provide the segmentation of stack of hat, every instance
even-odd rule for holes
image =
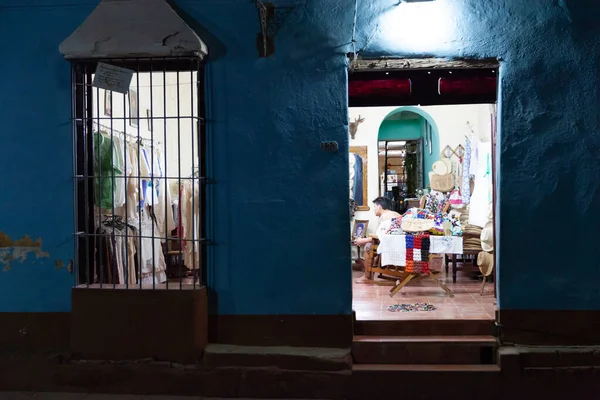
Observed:
[[[459,218],[461,226],[465,226],[468,224],[469,216],[469,209],[468,207],[460,213]]]
[[[481,233],[480,239],[482,251],[478,254],[477,263],[481,272],[484,277],[491,275],[494,267],[494,258],[493,254],[494,248],[493,214],[493,211],[490,204],[490,209],[488,217],[488,221]],[[483,286],[481,292],[483,295]]]
[[[481,237],[482,228],[478,226],[474,225],[468,223],[469,219],[469,209],[468,207],[463,211],[461,212],[459,217],[460,223],[462,227],[463,245],[463,250],[468,251],[482,251],[481,242],[480,235]]]
[[[471,224],[466,224],[463,229],[463,250],[468,251],[482,251],[481,244],[481,236],[482,228]]]

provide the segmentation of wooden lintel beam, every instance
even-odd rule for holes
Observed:
[[[430,69],[462,69],[485,68],[499,68],[499,63],[497,59],[452,59],[430,58],[408,58],[402,59],[399,58],[395,59],[357,59],[352,64],[353,71],[380,71],[403,70]]]

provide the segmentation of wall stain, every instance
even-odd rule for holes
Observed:
[[[11,264],[17,262],[21,263],[25,262],[30,254],[34,255],[36,259],[45,258],[49,258],[49,253],[43,250],[42,245],[42,239],[38,238],[34,241],[27,235],[13,241],[6,233],[0,231],[0,265],[3,265],[2,272],[9,272],[12,268]]]
[[[60,269],[64,267],[64,262],[61,260],[55,260],[55,267],[56,269]]]

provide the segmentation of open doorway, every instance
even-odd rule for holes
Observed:
[[[364,183],[351,174],[351,185],[367,188],[359,209],[352,209],[351,236],[361,246],[352,246],[354,265],[353,306],[357,320],[495,320],[496,296],[494,261],[494,193],[497,65],[472,68],[449,68],[389,69],[380,70],[359,71],[351,74],[349,83],[350,153],[360,148],[370,163],[363,163]]]

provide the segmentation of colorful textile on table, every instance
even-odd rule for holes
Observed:
[[[399,235],[403,234],[401,227],[402,220],[402,216],[400,216],[392,219],[389,227],[386,229],[385,234]]]
[[[441,192],[434,190],[430,190],[432,191],[425,196],[425,202],[424,209],[434,214],[442,212],[446,205],[449,201],[449,193],[445,194]]]
[[[418,302],[413,304],[406,303],[398,304],[391,305],[387,307],[387,311],[392,312],[414,312],[423,311],[427,312],[436,310],[438,308],[433,305],[429,303],[422,303]]]
[[[426,233],[426,234],[414,236],[406,236],[406,272],[415,274],[430,273],[429,265],[430,243],[430,235]]]
[[[433,220],[434,219],[436,214],[426,209],[422,209],[414,207],[407,210],[402,217],[404,219],[429,219]]]

